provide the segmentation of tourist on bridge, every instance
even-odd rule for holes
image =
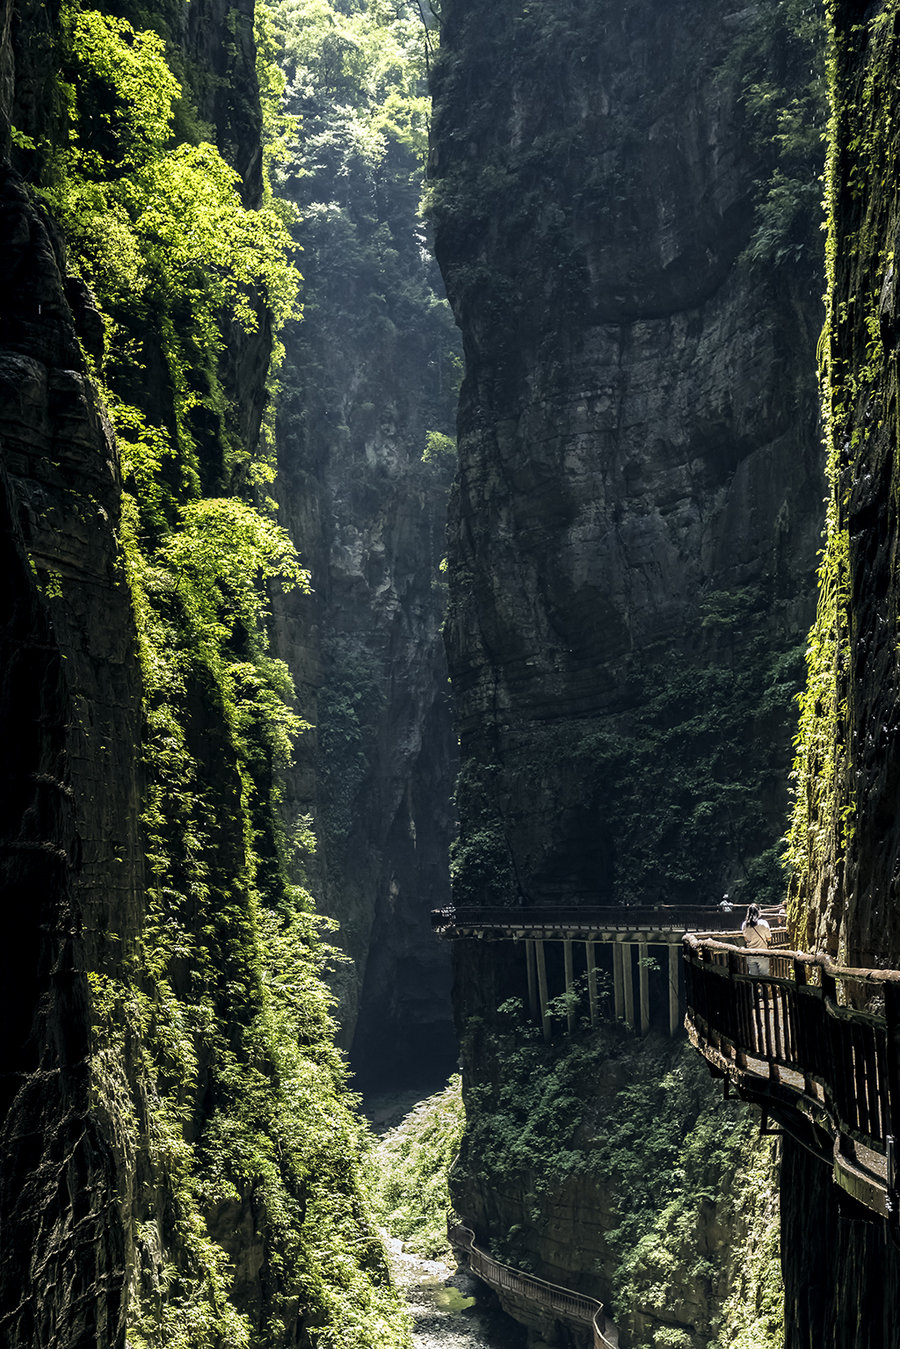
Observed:
[[[752,903],[748,908],[746,917],[741,926],[741,931],[744,937],[745,944],[748,948],[765,950],[771,942],[772,933],[769,923],[760,917],[760,910],[758,905]],[[747,971],[752,975],[764,975],[768,973],[768,961],[752,956],[747,958]]]

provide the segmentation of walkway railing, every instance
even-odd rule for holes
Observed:
[[[554,1031],[545,943],[562,944],[566,1027],[571,1034],[579,1019],[581,998],[576,989],[576,972],[582,971],[587,981],[587,1005],[591,1026],[599,1025],[602,982],[611,967],[614,1017],[646,1035],[651,1025],[651,969],[661,970],[663,978],[656,981],[656,1006],[664,999],[670,1036],[678,1035],[683,1021],[680,994],[680,946],[685,931],[740,938],[740,926],[746,911],[743,907],[727,910],[712,905],[672,906],[467,906],[432,911],[432,924],[443,938],[518,942],[525,954],[529,1012],[549,1041]],[[783,919],[780,911],[763,911],[773,928],[773,941],[783,935],[774,929]],[[660,963],[650,955],[652,947],[666,948]],[[598,960],[598,949],[610,951]]]
[[[516,1270],[501,1263],[475,1245],[475,1233],[463,1224],[448,1225],[448,1237],[453,1247],[467,1258],[469,1270],[499,1293],[510,1293],[551,1312],[562,1319],[578,1325],[593,1327],[594,1349],[618,1349],[618,1332],[614,1325],[603,1315],[603,1305],[597,1300]]]
[[[685,1022],[691,1041],[717,1071],[733,1080],[743,1095],[758,1102],[803,1143],[832,1161],[835,1180],[863,1204],[886,1217],[896,1213],[897,1174],[893,1143],[900,1123],[900,972],[843,968],[823,957],[782,949],[772,952],[750,951],[722,941],[684,938],[687,1013]]]
[[[726,912],[714,905],[646,906],[466,906],[433,910],[431,916],[432,926],[443,935],[465,935],[474,931],[505,933],[510,931],[542,929],[583,933],[622,930],[670,931],[680,933],[687,931],[714,932],[739,930],[746,911],[742,906]]]

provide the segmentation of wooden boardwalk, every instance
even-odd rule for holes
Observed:
[[[498,1261],[475,1245],[475,1233],[463,1224],[448,1225],[448,1236],[452,1246],[464,1258],[470,1271],[491,1287],[503,1299],[504,1295],[522,1299],[534,1307],[570,1324],[592,1330],[594,1349],[619,1349],[618,1330],[604,1315],[602,1302],[516,1270]]]
[[[831,1166],[836,1183],[862,1205],[885,1218],[897,1218],[896,1130],[900,1127],[900,972],[839,967],[826,957],[780,949],[770,952],[750,952],[731,943],[688,935],[683,938],[687,1010],[685,1022],[689,1037],[715,1073],[731,1081],[741,1096],[760,1105],[767,1116]]]

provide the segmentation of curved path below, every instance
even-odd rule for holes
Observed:
[[[413,1320],[412,1342],[416,1349],[521,1349],[525,1339],[524,1331],[496,1313],[479,1306],[476,1297],[480,1285],[476,1278],[465,1271],[456,1271],[441,1261],[426,1260],[403,1251],[401,1241],[389,1237],[386,1242],[395,1280],[406,1298]]]

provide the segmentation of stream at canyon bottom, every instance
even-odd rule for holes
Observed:
[[[395,1282],[405,1296],[412,1318],[412,1342],[415,1349],[523,1349],[526,1333],[500,1311],[492,1296],[481,1282],[469,1273],[441,1260],[428,1260],[405,1251],[400,1239],[384,1234]],[[377,1134],[392,1127],[433,1091],[426,1090],[378,1094],[366,1098],[364,1111]]]
[[[441,1261],[426,1260],[403,1251],[401,1241],[389,1237],[387,1243],[395,1280],[405,1295],[413,1320],[412,1339],[415,1349],[512,1349],[524,1342],[501,1314],[483,1306],[483,1286],[472,1276]]]

